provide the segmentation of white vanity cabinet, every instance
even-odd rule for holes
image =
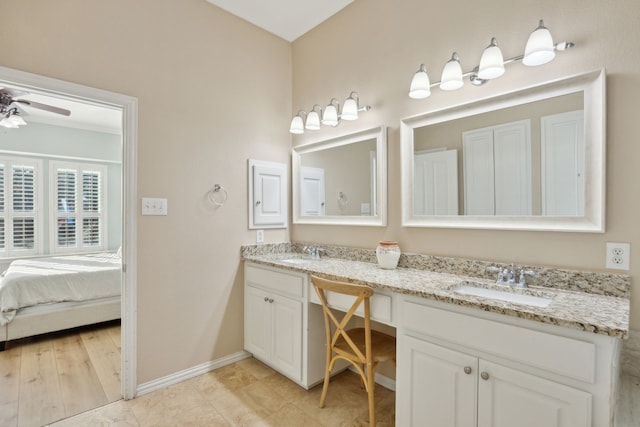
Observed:
[[[482,312],[457,307],[454,312],[446,305],[406,296],[400,303],[400,324],[398,332],[396,395],[396,425],[409,426],[468,427],[583,427],[612,425],[612,419],[619,340],[608,337],[515,319],[513,324],[504,316],[494,317]]]
[[[317,383],[324,377],[324,325],[321,319],[321,311],[310,309],[308,302],[308,278],[306,274],[252,264],[247,262],[244,269],[245,278],[244,315],[244,348],[255,357],[300,385],[307,388]]]
[[[590,425],[591,413],[591,395],[585,392],[466,354],[408,336],[403,338],[398,362],[407,364],[407,369],[402,369],[402,385],[408,385],[397,392],[406,393],[411,397],[398,403],[398,425],[416,426],[429,425],[448,427],[476,426],[483,427],[569,427]]]

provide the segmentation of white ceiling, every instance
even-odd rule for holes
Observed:
[[[226,11],[291,42],[312,29],[354,1],[352,0],[206,0],[212,4],[218,6]]]

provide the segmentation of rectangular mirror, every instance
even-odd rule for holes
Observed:
[[[403,226],[604,232],[605,130],[605,72],[600,70],[512,92],[487,99],[405,119],[401,121],[402,201]]]
[[[386,155],[386,128],[381,126],[376,128],[296,147],[292,151],[293,223],[298,224],[333,224],[382,226],[386,225],[387,164]]]

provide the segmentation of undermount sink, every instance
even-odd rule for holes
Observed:
[[[549,306],[553,299],[547,297],[531,295],[531,292],[525,289],[513,289],[507,288],[503,290],[477,286],[470,282],[464,282],[450,289],[457,293],[463,295],[470,295],[490,299],[498,300],[517,304],[539,307],[543,308]]]
[[[297,258],[291,258],[289,259],[284,259],[279,261],[292,264],[301,264],[309,261],[309,259]]]

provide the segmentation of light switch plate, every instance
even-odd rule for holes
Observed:
[[[142,198],[141,209],[143,215],[167,215],[167,205],[168,203],[166,198]]]
[[[256,230],[256,243],[264,243],[264,230],[263,230],[259,229],[261,230]]]

